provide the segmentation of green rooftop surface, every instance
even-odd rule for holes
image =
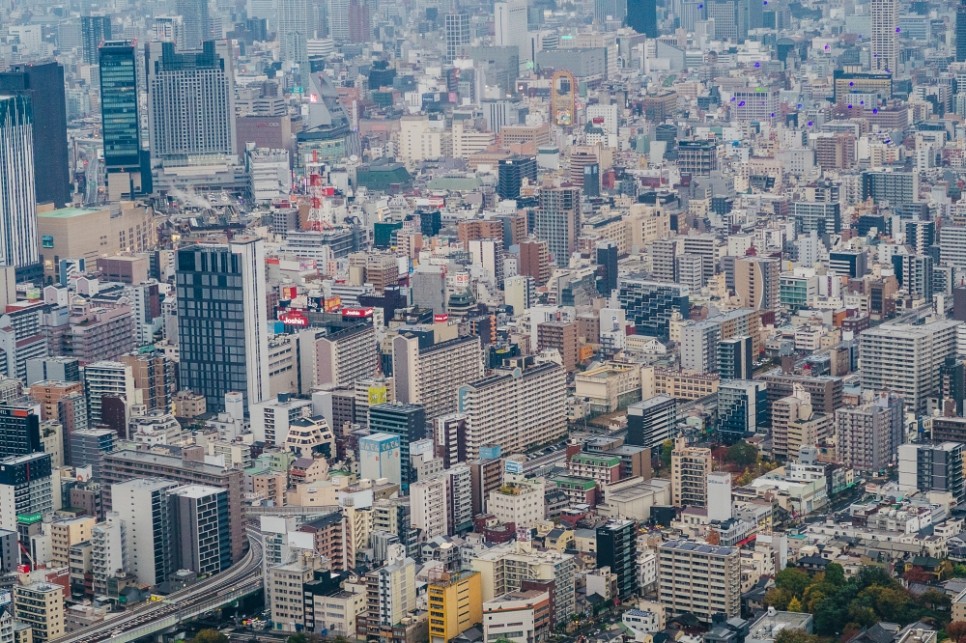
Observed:
[[[38,217],[64,219],[77,217],[99,211],[95,209],[70,207],[66,207],[46,212],[38,213]]]

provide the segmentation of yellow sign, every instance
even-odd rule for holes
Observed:
[[[385,386],[374,386],[369,388],[368,393],[368,403],[370,407],[376,405],[388,403],[388,388]]]

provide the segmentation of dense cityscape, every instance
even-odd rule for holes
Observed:
[[[966,0],[0,0],[0,643],[318,643],[322,641],[392,643],[966,643]]]

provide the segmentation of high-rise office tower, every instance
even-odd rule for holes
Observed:
[[[619,249],[617,245],[612,241],[598,241],[595,251],[596,253],[597,275],[597,289],[600,294],[608,298],[612,292],[617,289],[618,281],[618,271]]]
[[[717,348],[717,369],[721,379],[752,379],[753,369],[753,337],[746,335],[740,335],[719,341]]]
[[[329,36],[336,42],[340,43],[348,41],[349,37],[349,0],[328,0],[328,20]]]
[[[677,420],[676,399],[661,394],[657,396],[629,405],[627,411],[628,429],[626,443],[630,445],[652,448],[660,446],[663,442],[671,437],[671,431]]]
[[[8,95],[0,92],[0,265],[16,267],[18,275],[29,276],[39,265],[39,256],[36,207],[34,184],[35,171],[33,147],[33,106],[30,96],[23,94]]]
[[[459,11],[456,11],[446,14],[444,19],[445,51],[444,61],[450,63],[458,56],[462,53],[463,46],[470,43],[470,19],[467,13]]]
[[[81,21],[83,63],[96,66],[99,62],[99,49],[102,43],[112,40],[111,16],[82,16]]]
[[[933,257],[927,255],[911,254],[904,254],[900,255],[893,255],[892,260],[901,289],[916,301],[920,299],[930,303],[933,299],[934,285],[933,281],[934,267]]]
[[[617,299],[622,310],[626,311],[628,320],[634,323],[638,334],[659,337],[668,337],[670,320],[674,312],[679,312],[685,320],[690,315],[690,289],[675,283],[651,281],[632,275],[619,279]]]
[[[596,528],[596,559],[597,567],[609,567],[616,577],[617,583],[617,597],[624,601],[638,593],[639,587],[637,578],[637,531],[635,522],[630,520],[615,520]]]
[[[681,27],[687,31],[692,32],[694,31],[698,22],[706,19],[707,11],[705,0],[682,0],[680,3],[680,12],[677,16]]]
[[[10,401],[0,405],[0,458],[12,456],[24,455],[44,451],[40,433],[40,415],[35,413],[36,405],[32,403]]]
[[[718,431],[721,437],[726,443],[730,444],[754,433],[758,427],[767,426],[767,395],[766,384],[760,381],[738,380],[728,380],[720,385],[718,395]]]
[[[937,243],[938,239],[935,221],[916,220],[905,222],[905,244],[912,247],[916,254],[924,254],[928,253],[931,246]]]
[[[204,485],[188,485],[170,490],[172,533],[176,545],[174,549],[176,569],[189,569],[201,576],[216,574],[230,567],[232,561],[230,535],[228,493],[226,489]]]
[[[535,229],[536,236],[547,241],[555,264],[560,267],[568,267],[571,255],[575,251],[580,219],[580,189],[575,187],[559,187],[540,190],[539,208],[536,214]]]
[[[151,176],[147,152],[142,150],[140,126],[136,53],[134,44],[129,41],[108,41],[100,47],[100,77],[102,124],[105,169],[107,173],[108,196],[113,201],[126,197],[131,198],[151,191]]]
[[[70,456],[69,463],[75,467],[83,467],[90,466],[92,470],[92,475],[95,480],[100,480],[103,459],[104,455],[114,451],[118,435],[114,431],[107,429],[83,429],[74,431],[70,435],[70,444],[68,452]]]
[[[298,79],[302,87],[308,91],[309,85],[310,68],[308,58],[307,40],[310,36],[309,29],[309,13],[307,0],[279,0],[277,5],[278,21],[277,38],[280,44],[280,60],[291,65],[298,65],[299,71]],[[346,27],[348,27],[348,11],[346,6]]]
[[[707,17],[714,20],[714,35],[715,39],[727,41],[734,43],[741,42],[744,38],[741,31],[742,23],[740,16],[740,5],[739,0],[708,0],[707,5]]]
[[[54,498],[54,489],[52,481],[52,459],[49,453],[33,453],[26,455],[16,456],[0,459],[0,530],[17,531],[18,517],[30,514],[45,514],[53,511],[55,507]],[[60,498],[59,483],[56,492],[56,497]]]
[[[208,4],[208,0],[176,0],[176,13],[182,17],[184,33],[184,47],[189,50],[200,49],[205,41],[212,37]]]
[[[228,490],[229,512],[233,561],[237,562],[244,554],[245,548],[244,519],[242,512],[243,472],[236,468],[227,469],[220,465],[191,460],[185,458],[148,452],[123,449],[103,456],[102,483],[107,487],[104,502],[105,506],[116,509],[110,485],[148,477],[160,478],[183,485],[202,485],[222,488]]]
[[[29,96],[34,107],[32,114],[33,140],[33,153],[35,173],[34,188],[37,203],[53,203],[58,209],[70,201],[70,185],[64,69],[59,63],[52,61],[34,64],[30,63],[15,65],[0,74],[0,93],[22,94]]]
[[[966,1],[961,1],[956,10],[955,29],[955,60],[958,62],[966,62]]]
[[[126,526],[125,553],[129,571],[137,577],[139,582],[152,586],[168,579],[169,575],[178,569],[175,565],[176,542],[173,536],[176,526],[172,524],[169,492],[178,485],[173,481],[156,478],[141,478],[111,485],[112,509]]]
[[[645,35],[650,38],[657,38],[658,34],[657,19],[656,0],[627,0],[626,23],[638,33]]]
[[[426,414],[422,406],[410,404],[393,403],[371,406],[369,410],[369,426],[372,434],[383,433],[399,436],[400,440],[401,476],[403,490],[408,491],[409,485],[415,481],[416,473],[412,466],[410,454],[410,444],[427,436]]]
[[[518,156],[499,160],[497,192],[498,196],[503,199],[514,200],[520,198],[520,190],[524,179],[528,179],[533,185],[537,178],[537,166],[535,158]],[[496,5],[499,7],[501,3]]]
[[[180,387],[205,395],[208,410],[224,410],[224,394],[233,391],[242,392],[247,406],[269,398],[268,329],[267,325],[265,261],[263,243],[260,239],[238,238],[226,244],[190,246],[179,250],[176,259],[176,274],[180,355]]]
[[[595,24],[602,25],[609,19],[618,21],[622,23],[626,20],[627,14],[627,0],[595,0],[594,7],[594,20]]]
[[[516,48],[520,62],[530,59],[527,10],[527,0],[507,0],[494,3],[494,45],[500,47],[511,47]]]
[[[369,43],[372,39],[372,32],[369,0],[350,0],[348,9],[349,23],[349,43]]]
[[[152,156],[155,162],[180,164],[193,156],[216,155],[230,156],[236,154],[235,118],[232,61],[227,41],[205,41],[201,52],[176,53],[174,43],[161,43],[160,51],[154,47],[148,55],[149,119]]]
[[[871,71],[884,72],[896,74],[898,65],[898,50],[899,6],[898,0],[871,0],[870,4],[871,24]]]

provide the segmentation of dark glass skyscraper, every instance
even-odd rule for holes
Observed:
[[[955,60],[958,62],[966,62],[966,0],[957,7],[955,27]]]
[[[388,433],[400,436],[401,440],[401,448],[400,455],[402,462],[401,472],[402,488],[407,493],[411,483],[416,481],[416,471],[412,468],[410,453],[410,443],[427,437],[426,416],[424,407],[420,405],[397,403],[388,403],[369,407],[369,427],[371,433]]]
[[[239,238],[226,244],[196,245],[179,249],[176,258],[176,280],[180,358],[179,381],[181,388],[205,395],[208,410],[224,410],[224,395],[229,392],[242,392],[247,406],[268,398],[268,332],[265,285],[265,259],[262,241],[254,238]]]
[[[53,203],[58,209],[70,201],[70,185],[64,69],[58,62],[15,65],[0,74],[0,93],[24,94],[29,96],[33,105],[33,154],[35,170],[34,186],[37,203]]]
[[[90,65],[98,65],[99,49],[102,43],[112,40],[112,28],[110,16],[83,16],[81,19],[82,41],[83,62]]]
[[[100,49],[100,75],[102,122],[102,135],[104,143],[104,156],[108,179],[108,186],[112,199],[121,196],[150,192],[150,167],[145,161],[146,152],[142,151],[139,115],[136,54],[134,44],[129,41],[113,41],[104,43]]]
[[[112,41],[104,44],[100,49],[101,63],[100,76],[102,111],[102,121],[105,162],[109,172],[121,168],[128,169],[139,168],[141,146],[138,105],[137,76],[135,46],[131,41]]]
[[[626,24],[639,33],[655,39],[658,35],[657,20],[656,0],[627,0]]]
[[[527,157],[518,156],[499,160],[497,194],[503,199],[514,200],[519,198],[523,179],[528,179],[531,183],[535,183],[537,178],[537,168],[536,159]]]
[[[11,402],[0,404],[0,457],[20,456],[45,451],[40,436],[40,417],[34,413],[33,405],[24,403]]]
[[[617,594],[620,599],[624,600],[638,593],[639,588],[637,577],[637,532],[635,522],[628,520],[615,520],[597,528],[596,533],[597,567],[609,567],[616,577],[617,583]]]

